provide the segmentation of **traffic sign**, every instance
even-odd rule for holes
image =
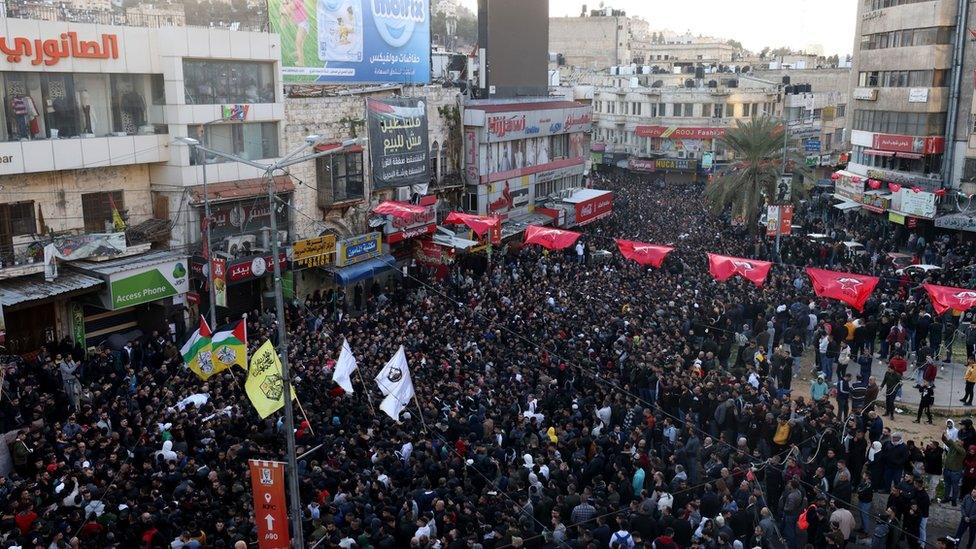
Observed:
[[[249,465],[252,489],[255,518],[255,522],[258,528],[258,545],[260,549],[291,549],[285,494],[285,481],[284,477],[285,463],[275,461],[249,460]]]

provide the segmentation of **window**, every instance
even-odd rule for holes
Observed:
[[[344,154],[335,154],[316,159],[317,182],[319,203],[320,206],[328,206],[334,203],[352,200],[361,200],[364,196],[363,163],[362,152],[349,152]]]
[[[924,27],[926,28],[907,29],[862,35],[860,39],[860,49],[867,50],[942,44],[948,44],[952,42],[953,33],[951,27]]]
[[[6,233],[11,236],[16,236],[36,234],[37,230],[34,212],[35,210],[33,201],[18,202],[5,204],[0,204],[0,233]]]
[[[686,117],[690,117],[694,116],[694,104],[692,103],[685,103],[684,106],[684,114],[682,114]]]
[[[836,118],[840,118],[845,117],[846,111],[846,104],[840,104],[836,106],[835,116]]]
[[[707,118],[712,116],[712,104],[710,103],[703,103],[702,106],[702,117],[703,117]]]
[[[885,8],[928,1],[932,0],[864,0],[865,11],[872,11]]]
[[[945,113],[920,113],[887,111],[855,110],[854,117],[853,129],[857,130],[896,134],[925,136],[943,134],[945,130]]]
[[[962,176],[962,181],[972,181],[976,180],[976,158],[966,158],[964,164],[964,168]]]
[[[552,143],[551,148],[552,154],[551,159],[553,160],[561,158],[567,158],[569,154],[569,137],[566,133],[561,135],[555,135],[551,137]],[[627,134],[628,138],[633,134]]]
[[[758,110],[759,104],[754,102],[751,106],[751,116],[754,117],[758,116]]]
[[[84,225],[86,232],[104,232],[113,226],[113,209],[117,209],[121,213],[124,209],[124,197],[122,191],[101,192],[82,194],[82,202]]]
[[[937,69],[933,70],[889,71],[872,71],[859,73],[858,85],[862,87],[945,87],[948,70]]]
[[[714,107],[714,118],[723,118],[724,114],[724,109],[725,105],[723,104],[715,104]]]
[[[257,62],[183,59],[183,67],[186,104],[258,103],[273,103],[275,96],[273,63]]]
[[[221,123],[206,125],[196,125],[188,126],[188,136],[197,139],[204,145],[212,149],[240,156],[249,160],[273,158],[278,156],[278,140],[277,123],[271,122],[257,122],[253,123]],[[211,155],[207,155],[207,164],[227,162],[224,158]],[[200,163],[199,158],[193,157],[190,165],[196,165]]]

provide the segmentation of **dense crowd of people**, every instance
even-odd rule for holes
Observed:
[[[355,311],[334,292],[317,293],[288,305],[288,351],[304,413],[296,432],[305,538],[322,547],[364,548],[651,547],[842,547],[860,535],[876,548],[925,546],[930,505],[937,491],[965,517],[958,534],[976,531],[976,430],[969,419],[948,427],[942,441],[912,441],[889,426],[899,391],[930,391],[937,378],[928,365],[950,351],[959,317],[934,315],[919,286],[923,277],[945,285],[970,286],[975,249],[946,235],[928,238],[855,214],[833,214],[829,203],[814,198],[798,209],[795,223],[823,238],[787,237],[777,258],[767,238],[708,213],[699,185],[654,188],[636,175],[599,175],[594,186],[615,191],[614,216],[587,228],[581,251],[550,252],[513,244],[494,250],[490,261],[457,261],[444,279],[422,276],[374,284],[362,291],[363,311]],[[5,367],[0,420],[13,469],[0,479],[0,531],[10,547],[245,547],[255,540],[246,460],[283,458],[284,440],[280,413],[260,421],[243,394],[244,371],[237,368],[202,382],[185,369],[173,335],[155,332],[115,353],[103,348],[87,357],[68,340]],[[813,296],[803,265],[831,266],[884,277],[862,313]],[[377,409],[373,375],[402,344],[406,351],[417,395],[397,424]],[[762,288],[739,278],[717,283],[708,273],[705,252],[779,260]],[[612,250],[614,237],[676,246],[660,270],[597,251]],[[361,367],[354,394],[346,394],[330,380],[343,337],[349,341]],[[249,346],[277,340],[273,313],[257,311],[247,316]],[[944,269],[921,275],[897,274],[888,252],[905,252]],[[795,378],[812,370],[818,372],[808,395],[795,390]],[[889,366],[880,382],[870,373],[876,360]],[[853,253],[842,243],[856,240],[864,246]]]

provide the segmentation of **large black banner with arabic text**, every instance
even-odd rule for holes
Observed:
[[[429,152],[427,124],[426,104],[421,98],[387,98],[380,100],[367,99],[367,120],[369,132],[370,161],[373,180],[373,188],[397,187],[429,183]]]

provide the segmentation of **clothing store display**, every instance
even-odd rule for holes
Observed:
[[[131,132],[128,127],[125,131],[132,133],[139,127],[144,125],[146,121],[145,118],[146,106],[144,98],[139,94],[133,91],[125,93],[122,97],[121,104],[123,112],[128,114],[134,127]]]
[[[79,103],[81,106],[84,116],[84,133],[89,134],[93,133],[92,128],[91,98],[87,89],[83,89],[79,94]]]
[[[16,94],[9,102],[16,124],[16,128],[17,136],[23,139],[29,139],[41,132],[38,125],[38,113],[32,97]]]

